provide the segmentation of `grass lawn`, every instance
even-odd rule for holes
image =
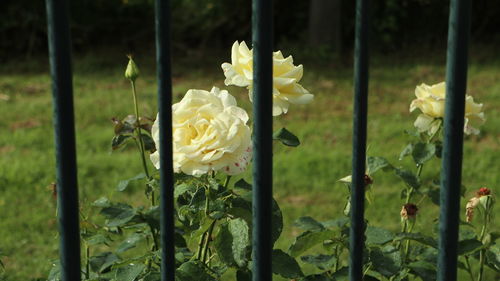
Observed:
[[[4,256],[0,258],[5,266],[5,280],[20,281],[44,279],[58,253],[58,239],[55,216],[55,203],[49,185],[55,181],[55,167],[52,120],[51,85],[46,59],[0,66],[0,231],[0,251]],[[321,221],[341,217],[347,193],[346,188],[336,180],[350,174],[352,107],[352,69],[350,58],[329,64],[297,55],[294,60],[305,65],[305,74],[301,84],[315,94],[315,101],[309,105],[291,106],[289,114],[274,119],[276,129],[284,126],[299,136],[303,144],[297,148],[287,148],[276,143],[274,157],[274,194],[282,209],[285,220],[285,230],[277,245],[285,250],[299,231],[291,223],[300,216],[309,215]],[[104,195],[117,200],[125,200],[134,205],[146,204],[142,186],[136,185],[122,193],[116,191],[116,185],[121,179],[130,178],[142,171],[137,152],[132,149],[110,153],[110,141],[113,134],[112,117],[123,117],[134,112],[129,83],[123,78],[126,56],[113,54],[104,56],[77,56],[74,65],[74,87],[80,197],[85,212],[89,212],[88,204]],[[370,88],[368,126],[368,155],[385,157],[394,164],[414,169],[409,159],[398,161],[399,152],[405,147],[408,138],[402,131],[412,128],[416,114],[407,112],[414,95],[415,86],[421,83],[434,84],[445,80],[444,52],[434,57],[409,58],[378,56],[372,60],[370,71]],[[468,79],[468,92],[479,102],[483,103],[487,119],[479,136],[466,137],[464,144],[463,183],[468,189],[466,198],[471,198],[474,189],[484,186],[490,187],[496,195],[500,192],[500,109],[500,58],[473,50]],[[187,60],[174,58],[174,98],[177,102],[189,88],[210,90],[213,85],[226,88],[237,98],[239,105],[249,110],[251,106],[244,89],[223,86],[224,76],[219,64],[229,59],[229,52],[224,60],[213,57]],[[393,175],[380,172],[375,175],[373,189],[374,203],[369,206],[366,215],[371,224],[399,231],[401,202],[400,192],[404,185]],[[141,114],[152,117],[156,116],[156,77],[152,56],[138,56],[136,60],[141,71],[138,87]],[[438,208],[426,199],[421,205],[415,231],[431,232],[437,218]],[[423,169],[424,183],[439,174],[439,162],[434,160]],[[495,280],[493,272],[488,269],[488,280]],[[458,270],[462,279],[466,277],[465,271]],[[497,231],[500,220],[496,216],[495,220]],[[464,214],[466,199],[461,204]]]

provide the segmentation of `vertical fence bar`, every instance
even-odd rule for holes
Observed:
[[[161,266],[161,281],[175,281],[175,273],[174,220],[174,193],[173,170],[172,129],[172,112],[171,110],[172,98],[171,65],[170,24],[170,0],[156,0],[155,7],[156,45],[157,66],[159,118],[160,122],[160,146],[159,150],[160,154],[160,217],[162,257]]]
[[[459,222],[461,175],[462,163],[463,135],[465,104],[465,99],[467,80],[467,67],[470,18],[470,10],[471,4],[470,0],[451,0],[448,36],[445,113],[444,124],[444,141],[441,180],[440,205],[440,226],[438,272],[438,281],[453,281],[457,279],[457,251]]]
[[[78,197],[74,117],[71,60],[71,51],[67,6],[67,0],[46,0],[50,65],[52,79],[53,107],[55,135],[55,142],[57,169],[57,188],[58,224],[60,235],[60,253],[61,277],[63,281],[76,281],[81,280],[80,255],[80,245]]]
[[[271,258],[272,254],[271,232],[272,186],[272,115],[273,65],[272,57],[273,45],[273,37],[272,0],[254,0],[252,6],[252,26],[253,62],[253,93],[254,133],[253,143],[254,153],[253,180],[253,244],[253,281],[259,281],[272,280]]]
[[[349,275],[351,281],[362,280],[364,237],[365,226],[364,219],[364,207],[365,187],[364,178],[365,172],[366,150],[367,107],[368,89],[368,0],[358,0],[356,6],[355,52],[354,57],[354,101],[353,124],[353,151],[352,168],[351,205],[350,251],[349,264]]]

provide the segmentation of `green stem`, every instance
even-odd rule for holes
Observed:
[[[410,241],[411,240],[407,240],[406,243],[404,253],[404,260],[407,261],[409,251]],[[409,222],[409,226],[408,233],[411,233],[415,224],[415,223],[414,219],[413,221]],[[415,219],[416,221],[416,218]]]
[[[210,206],[209,200],[210,202],[210,188],[209,186],[205,188],[205,194],[206,198],[205,207],[205,214],[208,218],[209,214]]]
[[[483,225],[481,231],[480,236],[480,240],[482,244],[485,236],[489,221],[489,212],[490,206],[489,208],[490,202],[489,203],[490,198],[488,197],[487,196],[484,211]],[[483,276],[485,259],[485,249],[480,250],[480,261],[479,259],[480,264],[478,277],[477,281],[481,281],[483,280]]]
[[[205,263],[207,256],[209,246],[211,239],[212,233],[213,231],[217,220],[214,220],[211,224],[207,232],[207,235],[205,239],[205,243],[204,248],[202,252],[202,262]]]
[[[208,233],[206,232],[204,232],[200,238],[199,242],[198,247],[197,259],[200,260],[201,260],[202,256],[202,252],[204,244],[206,234]]]
[[[467,272],[468,272],[471,279],[471,281],[474,281],[474,275],[473,275],[471,266],[469,260],[469,258],[466,254],[465,257]]]
[[[138,101],[137,96],[136,90],[135,81],[131,80],[131,84],[134,104],[134,108],[136,119],[136,126],[137,126],[135,130],[139,143],[139,147],[142,165],[147,178],[149,180],[151,179],[147,165],[147,163],[145,155],[145,150],[144,143],[142,137],[141,127],[139,115]],[[155,202],[154,189],[151,193],[151,206],[155,206]]]
[[[224,187],[226,190],[229,184],[230,178],[231,180],[231,175],[228,175],[225,180],[224,185]]]

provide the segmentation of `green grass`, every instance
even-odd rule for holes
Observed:
[[[55,204],[49,185],[55,181],[55,171],[50,84],[46,60],[41,59],[30,62],[12,63],[0,67],[0,175],[0,249],[5,256],[1,258],[5,266],[7,280],[27,281],[45,277],[58,253],[58,241],[55,216]],[[285,231],[277,245],[285,249],[299,232],[291,223],[300,216],[309,215],[321,221],[341,216],[347,192],[338,179],[350,174],[351,150],[352,94],[352,67],[346,63],[319,64],[316,59],[309,62],[297,55],[294,61],[305,64],[305,74],[302,84],[316,96],[314,102],[308,105],[291,107],[288,115],[275,119],[275,128],[285,126],[298,135],[302,142],[299,148],[289,148],[276,144],[274,156],[274,193],[284,213]],[[136,150],[126,150],[110,154],[110,140],[113,135],[111,118],[134,113],[129,85],[122,76],[127,59],[120,54],[102,56],[79,56],[74,63],[74,87],[80,197],[83,207],[102,196],[137,204],[145,204],[142,187],[135,185],[123,194],[114,190],[119,180],[131,177],[142,171]],[[439,57],[425,58],[394,58],[379,56],[374,59],[371,66],[368,129],[369,155],[386,157],[393,163],[413,169],[409,160],[397,161],[398,152],[405,146],[407,138],[402,131],[411,128],[416,115],[408,112],[409,104],[414,97],[415,86],[421,83],[433,84],[444,80],[445,74],[444,62]],[[468,92],[485,105],[487,120],[480,136],[467,137],[464,144],[463,183],[469,188],[466,197],[471,197],[474,189],[484,186],[492,188],[495,194],[499,194],[500,124],[500,60],[479,54],[473,57],[469,71]],[[209,89],[214,85],[222,87],[224,78],[220,66],[223,61],[216,58],[174,60],[174,94],[177,101],[190,88]],[[403,187],[394,175],[377,173],[373,191],[375,199],[366,215],[370,223],[394,230],[399,230],[400,191]],[[156,116],[156,78],[151,56],[136,58],[142,75],[138,82],[141,115]],[[428,232],[436,222],[438,208],[427,200],[421,205],[416,230]],[[245,89],[226,87],[236,97],[241,107],[251,110]],[[428,179],[439,174],[439,162],[435,161],[424,168],[423,179]],[[465,206],[466,200],[462,199],[461,206]]]

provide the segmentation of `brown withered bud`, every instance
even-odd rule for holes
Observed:
[[[401,210],[400,214],[402,218],[407,220],[410,219],[415,219],[418,211],[418,207],[414,204],[412,203],[408,203],[403,205]]]
[[[476,195],[479,199],[479,197],[486,196],[491,194],[491,190],[485,187],[480,188],[476,193]]]
[[[365,174],[364,177],[364,181],[365,187],[370,185],[373,184],[373,177],[372,179],[369,175]]]
[[[478,197],[474,197],[470,199],[466,205],[466,222],[471,222],[473,218],[474,212],[475,207],[479,204],[479,199]]]

